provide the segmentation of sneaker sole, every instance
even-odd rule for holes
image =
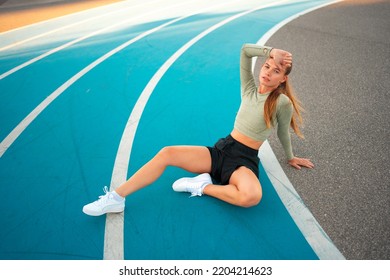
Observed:
[[[125,207],[123,206],[119,208],[112,208],[105,210],[107,211],[99,212],[92,211],[83,208],[83,212],[88,215],[91,216],[100,216],[109,213],[119,213],[123,212]]]

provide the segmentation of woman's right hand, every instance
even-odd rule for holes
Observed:
[[[300,167],[305,167],[310,169],[314,168],[314,164],[312,163],[310,159],[295,157],[288,161],[289,164],[299,170],[302,168]]]

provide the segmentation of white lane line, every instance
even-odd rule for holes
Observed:
[[[153,91],[165,73],[178,58],[193,45],[205,36],[226,24],[236,19],[260,9],[275,6],[280,3],[289,1],[283,0],[268,4],[263,4],[257,7],[235,15],[228,18],[214,25],[201,33],[185,44],[168,59],[159,69],[148,83],[144,89],[136,103],[126,124],[119,146],[114,165],[110,187],[111,191],[116,189],[122,183],[127,179],[127,173],[130,160],[130,156],[137,128],[145,107]],[[106,216],[106,222],[104,248],[104,259],[123,259],[123,217],[124,213],[118,214],[111,214]]]
[[[95,67],[113,55],[132,44],[145,37],[165,27],[183,19],[184,18],[189,16],[188,14],[187,16],[174,19],[170,21],[160,25],[141,34],[119,46],[93,62],[72,77],[63,84],[52,93],[44,100],[12,130],[7,136],[0,144],[0,159],[7,150],[26,128],[35,120],[37,116],[59,96],[67,89],[87,73]],[[168,7],[165,9],[169,9],[172,7]]]
[[[267,141],[263,143],[263,144],[259,152],[259,156],[266,172],[280,198],[298,227],[301,231],[305,238],[319,258],[323,260],[343,260],[345,258],[338,249],[317,221],[298,194],[284,172],[272,149]],[[261,45],[266,45],[266,43],[273,34],[286,24],[300,16],[320,8],[342,1],[343,0],[337,0],[314,7],[294,15],[277,24],[266,33],[257,43]]]
[[[113,15],[118,13],[122,13],[125,10],[133,9],[150,3],[142,3],[133,6],[120,9],[105,13],[92,17],[76,22],[71,24],[65,25],[55,29],[36,35],[16,42],[5,46],[4,47],[0,47],[0,52],[3,51],[7,50],[32,41],[51,35],[70,28],[73,28],[82,24],[83,24],[96,20],[101,19],[105,17],[109,17]],[[152,2],[150,2],[154,4],[158,2],[164,1],[166,0],[156,0]],[[109,5],[113,7],[114,4]],[[90,12],[90,10],[87,11]],[[83,12],[78,12],[81,13]]]
[[[38,22],[23,26],[10,30],[2,32],[0,32],[0,36],[7,35],[11,34],[9,33],[14,33],[22,30],[28,28],[35,27],[40,25],[44,25],[55,20],[58,20],[70,16],[69,14],[67,15],[65,15]],[[121,2],[117,3],[108,4],[103,6],[88,9],[88,12],[105,9],[105,10],[110,7],[117,6],[121,5],[123,3]],[[83,13],[86,11],[82,11],[73,13],[71,15],[72,16],[75,16]],[[125,2],[130,2],[127,0],[122,0]]]
[[[140,18],[144,18],[149,16],[153,14],[159,14],[165,10],[174,9],[178,7],[183,5],[187,5],[189,3],[181,3],[166,7],[159,10],[153,10],[143,14],[133,17],[127,18],[127,19],[105,27],[105,28],[100,29],[83,36],[64,44],[49,51],[25,62],[14,68],[0,75],[0,80],[1,80],[18,71],[38,61],[64,49],[82,41],[102,33],[119,26],[133,22],[137,22]]]

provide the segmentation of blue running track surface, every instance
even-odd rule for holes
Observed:
[[[239,56],[243,43],[255,43],[277,25],[303,12],[331,3],[326,1],[125,1],[29,26],[0,34],[0,190],[2,194],[0,198],[0,259],[116,259],[139,260],[240,259],[300,260],[328,258],[320,254],[322,240],[309,240],[284,203],[270,180],[266,166],[260,165],[260,175],[264,198],[258,206],[247,209],[236,207],[206,196],[191,198],[185,193],[174,193],[171,188],[172,182],[181,177],[194,175],[171,166],[154,184],[128,197],[125,213],[91,218],[81,212],[83,205],[97,199],[105,185],[115,188],[166,145],[212,145],[220,138],[230,134],[240,100],[239,77]]]

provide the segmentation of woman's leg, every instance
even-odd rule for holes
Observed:
[[[160,150],[156,155],[125,182],[116,189],[116,193],[123,197],[125,197],[134,192],[156,181],[163,173],[167,166],[175,166],[193,173],[209,173],[211,170],[211,157],[208,148],[201,146],[169,146]]]
[[[211,173],[211,156],[208,148],[199,146],[173,146],[164,148],[154,157],[125,182],[114,191],[123,198],[140,189],[149,185],[158,179],[162,174],[167,166],[174,166],[179,167],[193,173]],[[238,206],[249,207],[258,204],[261,199],[262,193],[260,183],[258,179],[251,170],[246,167],[239,167],[232,175],[228,185],[224,186],[210,184],[205,186],[202,193]],[[121,212],[125,209],[124,199],[117,200],[114,193],[108,193],[104,196],[101,196],[98,200],[84,206],[83,212],[89,215],[98,216],[107,213],[114,213]]]
[[[204,188],[203,193],[204,194],[211,196],[229,203],[235,205],[243,207],[249,207],[257,205],[260,201],[262,197],[262,189],[259,181],[257,177],[251,170],[246,167],[242,166],[235,171],[232,175],[229,181],[229,184],[225,186],[213,185],[209,185]]]

